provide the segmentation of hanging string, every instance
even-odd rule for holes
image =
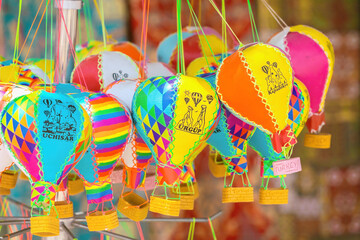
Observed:
[[[256,25],[255,20],[252,9],[250,1],[251,0],[247,0],[249,13],[251,26],[252,30],[252,33],[254,42],[260,42],[258,33]]]
[[[100,12],[102,12],[97,1],[98,0],[93,0],[95,7],[96,10],[99,16],[100,20],[104,19],[103,18],[102,16],[104,15]],[[105,27],[104,31],[105,29],[105,33],[107,40],[109,37],[109,35]],[[101,2],[104,0],[100,0]]]
[[[190,224],[188,236],[187,240],[193,240],[194,236],[195,229],[195,225],[196,221],[194,217],[193,220]]]
[[[189,27],[193,24],[191,24],[191,20],[192,18],[190,13],[189,18],[188,25]],[[194,2],[194,0],[191,0],[191,4],[190,2],[191,6],[193,6]],[[202,0],[200,0],[200,1],[201,1]]]
[[[201,26],[202,14],[202,0],[199,0],[199,6],[198,10],[199,22]]]
[[[46,10],[45,17],[45,58],[44,56],[45,64],[45,74],[47,74],[47,52],[48,36],[48,6],[49,2],[48,0],[46,7],[45,12]],[[45,91],[46,89],[46,84],[45,86]]]
[[[144,237],[142,229],[140,222],[136,222],[137,227],[139,234],[141,240],[144,240]]]
[[[78,33],[79,39],[78,41],[81,45],[82,43],[82,38],[81,31],[82,33],[81,24],[81,15],[82,11],[81,10],[83,9],[79,9],[78,12]]]
[[[285,28],[289,26],[285,23],[285,22],[276,12],[269,4],[266,0],[262,0],[263,3],[273,17],[277,22],[278,23],[280,27],[284,29]]]
[[[215,10],[225,23],[229,30],[232,34],[236,40],[239,44],[240,47],[244,45],[243,44],[238,38],[232,29],[222,15],[220,11],[213,0],[209,0],[209,1]]]
[[[141,77],[147,76],[146,75],[146,62],[147,42],[147,34],[148,30],[149,14],[150,0],[144,0],[143,2],[142,21],[142,28],[140,42],[140,47],[139,66],[139,73]],[[143,53],[143,56],[141,56],[141,53]]]
[[[24,59],[24,62],[26,62],[26,60],[30,52],[32,45],[33,44],[39,29],[43,19],[46,12],[47,6],[50,0],[48,0],[42,15],[40,19],[39,23],[36,30],[35,31],[34,35],[30,44],[27,52]]]
[[[89,42],[89,41],[94,39],[94,35],[93,30],[91,26],[91,17],[90,6],[89,0],[84,0],[84,11],[85,21],[87,37],[87,41]]]
[[[53,10],[54,6],[53,4],[53,0],[51,0],[50,13],[50,76],[51,80],[50,78],[51,85],[50,83],[50,88],[52,88],[53,80],[54,82],[53,74],[53,70],[54,66],[53,61],[53,39],[54,41],[53,34]]]
[[[215,232],[213,227],[212,222],[210,218],[208,218],[208,221],[212,234],[214,240],[217,240]]]
[[[177,36],[178,38],[177,43],[178,41],[177,48],[178,55],[177,68],[177,72],[180,73],[185,74],[185,62],[184,58],[183,39],[182,32],[181,13],[181,0],[177,0]]]
[[[102,28],[102,33],[104,46],[104,50],[106,50],[106,35],[107,35],[105,26],[104,13],[103,4],[103,0],[100,0],[100,8],[101,14],[100,16]]]
[[[61,0],[57,0],[58,7],[59,11],[59,16],[62,20],[64,24],[65,30],[69,43],[70,49],[70,53],[71,53],[75,63],[75,65],[78,65],[79,62],[77,58],[74,46],[72,41],[67,27],[65,23],[65,19],[63,14],[62,7],[61,8],[59,1]],[[84,75],[81,67],[79,65],[79,71],[77,71],[78,75],[79,78],[82,84],[87,88],[87,87]],[[59,22],[60,24],[60,21]]]
[[[228,51],[228,49],[227,42],[228,44],[227,37],[227,30],[225,20],[226,22],[226,13],[225,4],[225,0],[222,0],[222,17],[223,15],[222,24],[222,39],[225,44],[223,45],[222,50],[222,56],[223,60],[225,58]]]
[[[198,37],[199,37],[200,46],[207,65],[210,73],[211,71],[212,73],[211,67],[209,63],[208,59],[205,53],[205,49],[203,45],[202,41],[200,37],[199,29],[200,29],[208,46],[211,52],[212,56],[219,66],[220,63],[216,57],[208,40],[199,22],[194,10],[193,9],[188,0],[188,4],[190,12],[191,15],[195,24],[196,29]]]
[[[19,40],[20,24],[20,20],[22,5],[22,0],[19,0],[19,9],[18,14],[17,25],[15,41],[14,49],[13,60],[18,60],[19,56],[19,52],[18,50],[19,44]]]
[[[40,11],[42,5],[44,1],[45,0],[42,0],[39,6],[36,14],[30,27],[26,37],[24,41],[20,50],[19,56],[20,55],[21,55],[23,49],[26,44],[26,43],[31,31],[34,24]]]

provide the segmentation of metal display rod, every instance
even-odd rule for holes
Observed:
[[[55,8],[62,8],[58,10],[56,16],[56,30],[54,50],[55,56],[55,65],[54,63],[55,71],[54,80],[59,81],[59,83],[65,83],[70,82],[70,76],[71,72],[74,67],[74,63],[72,53],[72,51],[69,39],[70,38],[72,45],[75,46],[78,18],[78,11],[82,6],[82,1],[78,0],[55,0]]]
[[[69,226],[77,227],[83,229],[88,229],[87,225],[81,223],[86,221],[84,216],[82,216],[83,212],[76,212],[72,218],[60,219],[61,234],[62,233],[66,234],[69,239],[75,239],[75,235],[70,231]],[[222,211],[220,211],[208,218],[154,218],[146,218],[140,222],[192,222],[195,220],[196,223],[207,222],[210,220],[214,220],[222,214]],[[21,225],[25,223],[30,224],[30,217],[11,217],[0,217],[0,225]],[[125,240],[135,240],[135,239],[118,234],[108,231],[97,231],[98,233],[106,235],[115,238]],[[26,228],[0,237],[0,239],[9,239],[26,233],[30,231],[30,228]],[[28,211],[30,211],[31,207],[18,201],[8,197],[4,198],[13,204],[23,208]],[[118,218],[120,222],[133,222],[133,220],[126,218]],[[66,239],[65,237],[61,239]]]

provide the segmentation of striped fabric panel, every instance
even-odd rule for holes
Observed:
[[[93,127],[94,134],[93,135],[95,147],[95,156],[98,167],[97,172],[98,170],[99,182],[103,181],[109,177],[119,158],[124,150],[131,128],[131,123],[130,118],[124,107],[115,99],[104,93],[97,93],[89,95],[89,101],[91,108]]]
[[[136,164],[137,168],[143,169],[141,168],[146,168],[152,158],[152,154],[151,151],[142,138],[137,134],[136,135],[135,141],[136,157]]]
[[[93,203],[98,204],[103,202],[110,201],[113,199],[113,194],[112,187],[111,183],[105,182],[100,183],[102,184],[97,185],[85,186],[86,193],[87,197],[88,204],[92,204]]]

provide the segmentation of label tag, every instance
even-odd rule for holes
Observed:
[[[302,171],[301,164],[301,162],[299,157],[296,158],[293,158],[286,160],[277,161],[273,163],[273,169],[274,175],[284,175]]]

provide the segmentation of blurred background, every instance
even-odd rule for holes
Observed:
[[[300,24],[309,25],[321,31],[329,37],[333,44],[335,52],[335,66],[333,78],[328,93],[325,110],[327,123],[322,132],[332,133],[332,147],[328,150],[311,149],[303,146],[303,135],[308,131],[304,129],[295,148],[293,156],[301,157],[303,172],[286,176],[286,180],[289,190],[289,204],[282,206],[266,206],[258,204],[260,158],[250,149],[248,155],[250,179],[255,188],[255,203],[221,204],[223,180],[214,178],[208,168],[208,149],[204,150],[196,160],[196,174],[199,186],[200,196],[195,203],[195,211],[182,211],[181,217],[208,217],[222,209],[223,214],[212,223],[218,240],[250,240],[255,239],[278,240],[314,240],[337,239],[345,240],[360,239],[360,206],[359,83],[359,0],[268,0],[268,2],[289,26]],[[115,40],[130,40],[139,45],[141,33],[142,0],[105,0],[104,7],[106,28]],[[150,7],[148,42],[148,59],[156,61],[155,49],[162,39],[176,30],[175,0],[151,0]],[[0,15],[0,55],[8,59],[12,58],[14,46],[19,1],[3,0]],[[251,29],[246,0],[226,0],[226,16],[228,22],[242,43],[252,42]],[[190,223],[166,223],[140,223],[146,239],[177,240],[187,239]],[[263,42],[281,29],[260,0],[252,0],[258,31]],[[85,18],[82,11],[80,21],[81,26],[77,39],[78,43],[93,39],[101,40],[101,24],[92,2],[87,0],[90,4],[90,19]],[[210,26],[221,32],[221,20],[207,0],[194,0],[194,9],[201,14],[201,26]],[[20,45],[24,41],[41,0],[24,0],[22,9]],[[45,40],[44,26],[41,25],[35,39],[36,45],[29,50],[29,57],[40,58],[44,56]],[[29,204],[30,189],[27,182],[19,180],[18,185],[12,192],[12,197]],[[196,223],[194,239],[213,239],[208,223]],[[135,238],[139,238],[138,230],[135,223],[122,223],[116,232]],[[16,216],[26,214],[23,210],[9,204],[1,197],[2,212]],[[86,211],[86,198],[84,193],[71,198],[77,211]],[[75,229],[78,239],[99,239],[103,237],[96,233],[91,234],[83,230]],[[183,26],[189,22],[189,10],[183,7]],[[17,230],[2,226],[1,235],[7,232]],[[122,185],[115,185],[116,196],[119,196]],[[31,40],[23,48],[27,53]],[[31,239],[29,234],[22,239]],[[28,39],[34,38],[31,32]],[[87,32],[90,27],[94,32]],[[221,0],[215,2],[220,6]]]

